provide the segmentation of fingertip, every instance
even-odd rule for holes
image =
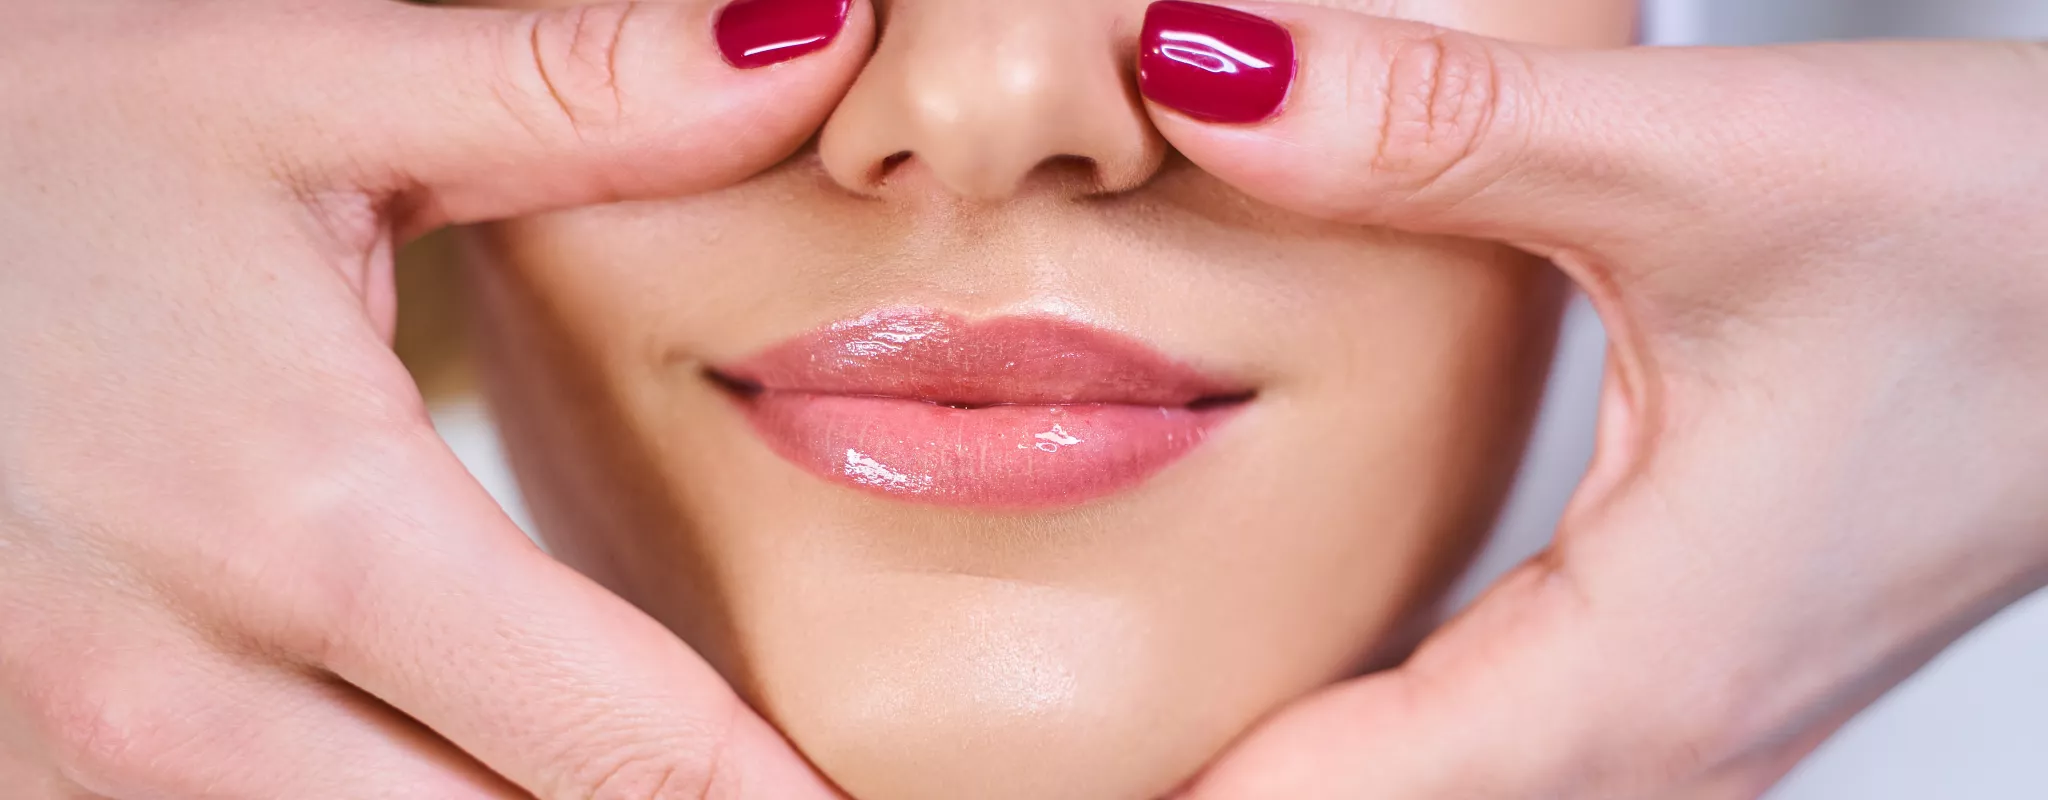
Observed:
[[[1420,98],[1437,106],[1414,110],[1395,106],[1418,93],[1402,89],[1405,84],[1437,90],[1441,63],[1418,65],[1433,72],[1419,76],[1400,75],[1415,42],[1437,42],[1445,32],[1433,26],[1330,9],[1275,3],[1233,3],[1229,6],[1162,0],[1149,8],[1139,47],[1139,88],[1160,131],[1181,152],[1209,172],[1260,200],[1313,216],[1358,223],[1384,223],[1377,201],[1389,192],[1388,145],[1416,138],[1442,148],[1442,100],[1469,97],[1472,87],[1461,83],[1449,87],[1452,98],[1421,90]],[[1399,112],[1438,126],[1411,134],[1392,116]],[[1448,76],[1461,81],[1469,72]]]
[[[851,0],[736,0],[721,8],[715,19],[714,28],[719,51],[727,64],[737,69],[756,69],[792,60],[829,47],[847,26]]]
[[[1140,91],[1151,102],[1201,122],[1224,124],[1257,123],[1280,113],[1295,77],[1297,64],[1293,35],[1283,26],[1262,16],[1224,6],[1178,0],[1159,0],[1148,7],[1141,32],[1137,73]]]

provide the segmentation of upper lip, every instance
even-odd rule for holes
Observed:
[[[769,391],[911,399],[964,408],[1001,405],[1120,404],[1174,407],[1222,404],[1248,399],[1252,389],[1184,365],[1139,340],[1085,323],[1043,314],[971,320],[943,312],[915,308],[882,310],[798,336],[743,361],[710,368],[711,377],[743,394]]]

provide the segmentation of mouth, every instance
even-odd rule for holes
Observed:
[[[1033,509],[1078,504],[1135,486],[1186,455],[1255,396],[1251,389],[1195,370],[1128,336],[1057,317],[1015,316],[972,321],[932,310],[891,308],[801,335],[742,362],[706,369],[706,376],[739,404],[760,436],[780,456],[827,480],[904,500],[963,507]]]

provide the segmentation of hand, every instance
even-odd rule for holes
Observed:
[[[0,8],[0,382],[0,785],[7,797],[220,798],[805,797],[829,792],[823,781],[694,654],[655,622],[533,548],[434,436],[410,380],[385,344],[393,326],[392,247],[436,226],[731,183],[791,153],[828,114],[867,52],[872,12],[855,2],[839,36],[821,51],[761,70],[728,67],[714,44],[715,4],[692,1],[525,12],[432,9],[371,0],[212,0],[200,2],[8,0]]]
[[[1282,111],[1253,124],[1208,123],[1155,101],[1150,110],[1167,139],[1200,166],[1264,201],[1337,220],[1504,241],[1551,258],[1588,292],[1613,337],[1596,457],[1549,551],[1512,573],[1396,670],[1342,684],[1275,715],[1214,764],[1188,793],[1201,798],[1642,798],[1758,796],[1842,723],[1979,622],[2048,581],[2048,177],[2048,47],[2013,43],[1844,44],[1749,50],[1556,51],[1300,5],[1240,4],[1292,31],[1300,66]]]

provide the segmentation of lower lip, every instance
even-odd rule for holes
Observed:
[[[1009,405],[964,409],[905,399],[765,391],[742,402],[756,429],[779,455],[819,475],[867,490],[911,500],[958,506],[1023,509],[1076,504],[1108,495],[1139,483],[1187,453],[1236,410],[1234,406],[1199,408],[1113,404]]]

